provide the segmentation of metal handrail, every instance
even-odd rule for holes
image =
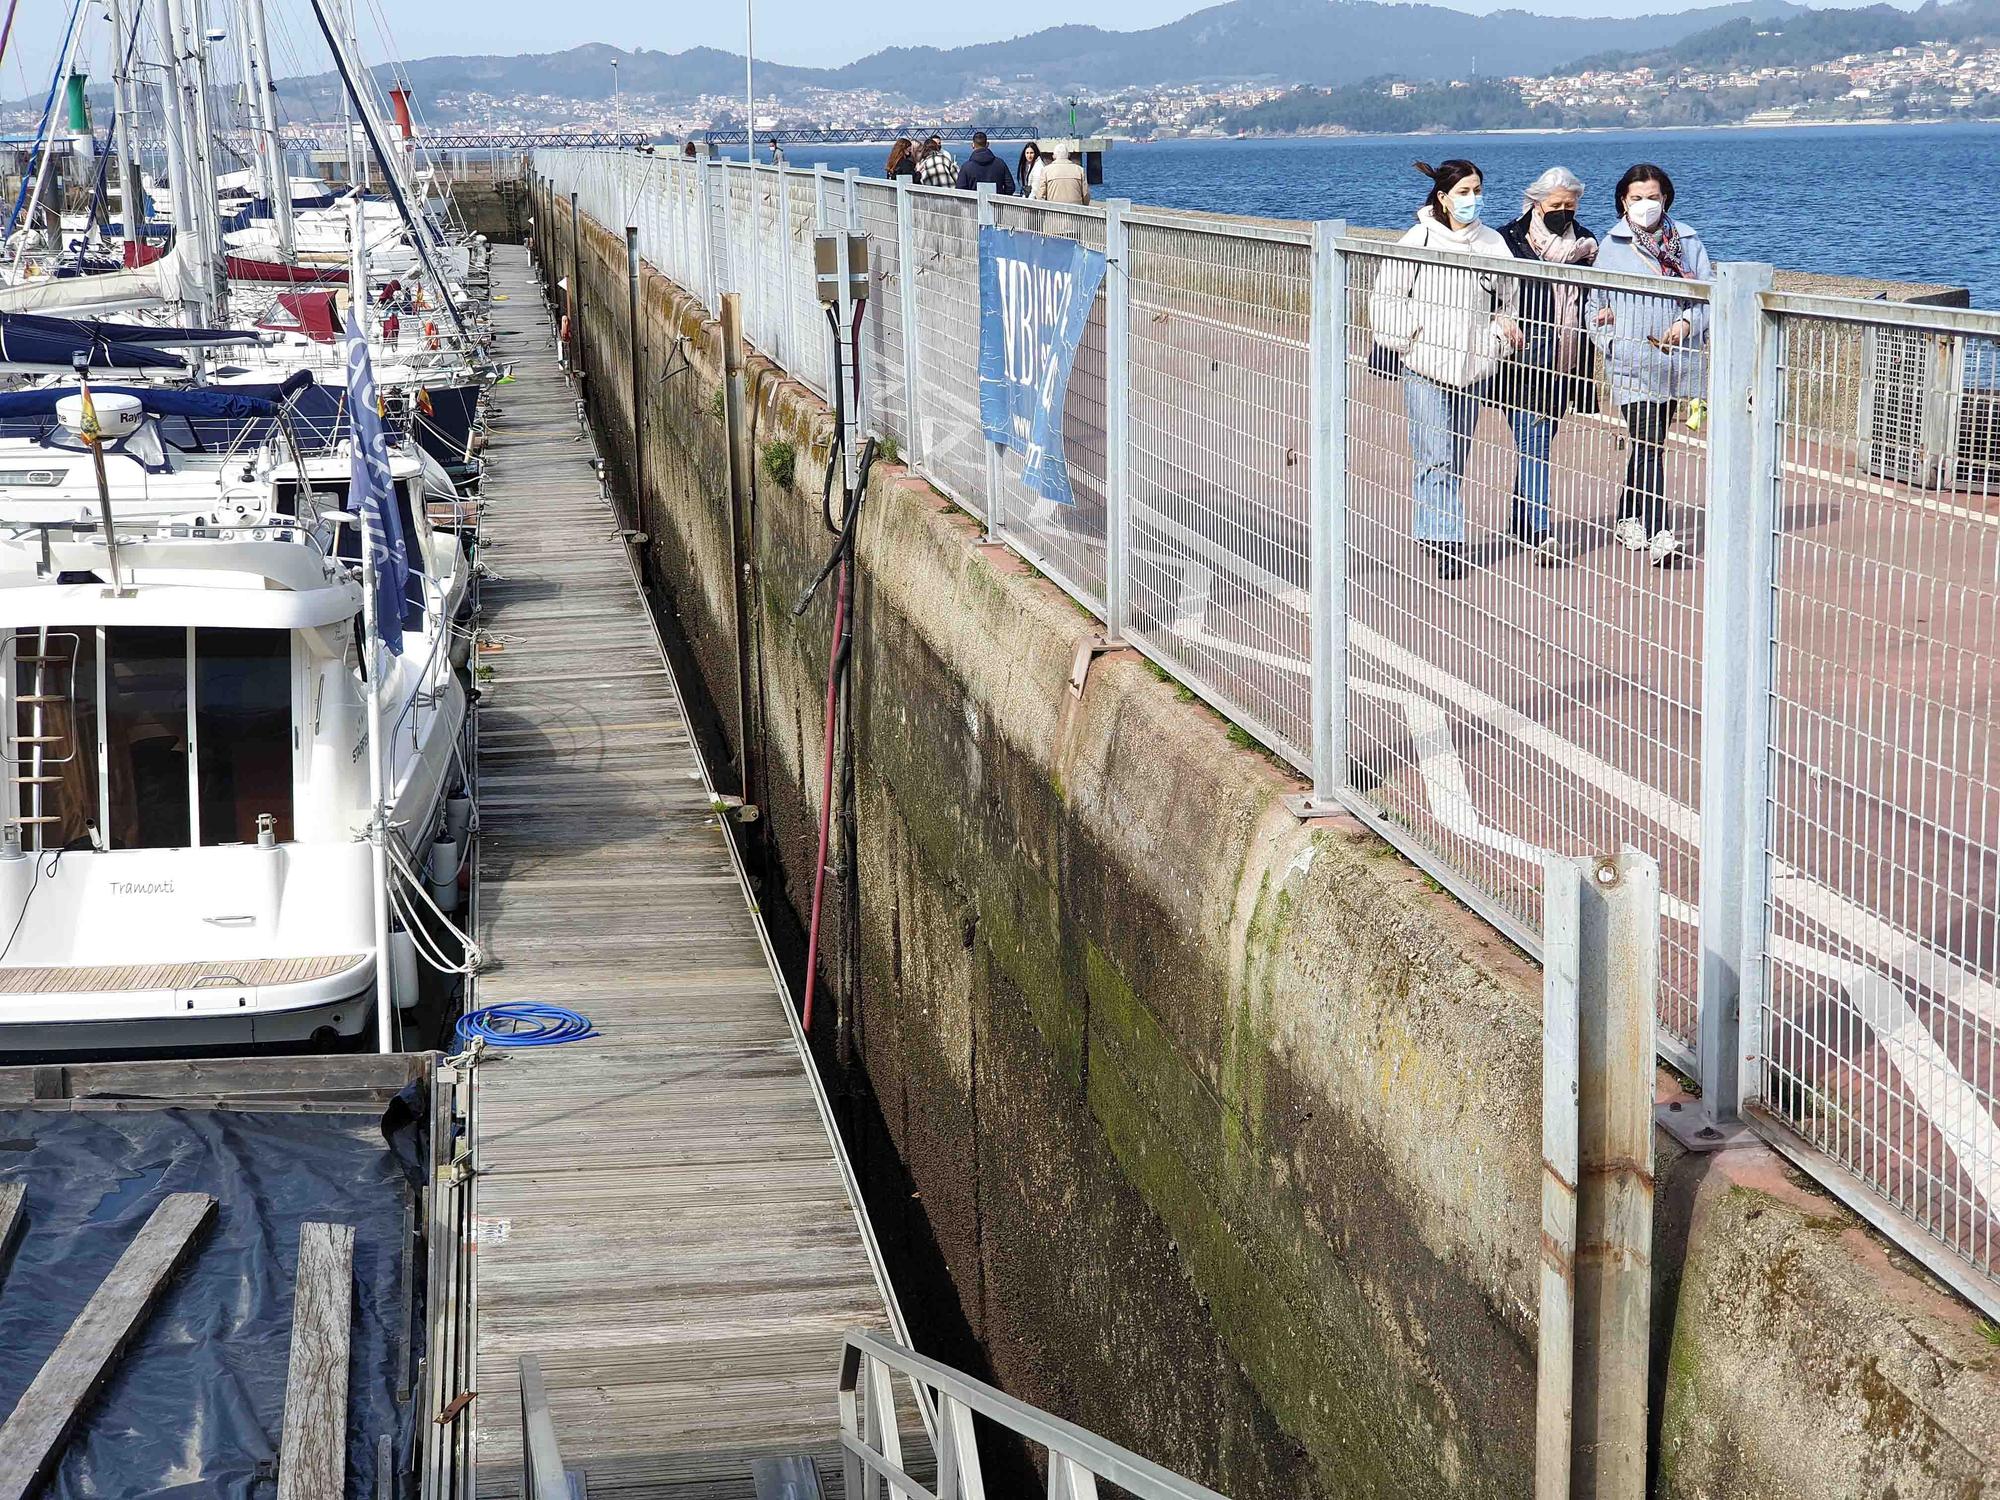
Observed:
[[[879,1334],[856,1329],[845,1337],[838,1395],[846,1495],[874,1494],[878,1480],[886,1480],[892,1500],[984,1499],[986,1492],[971,1420],[975,1413],[1046,1450],[1050,1500],[1092,1500],[1102,1478],[1141,1500],[1225,1500],[1221,1495],[1070,1422],[1053,1416]],[[905,1376],[922,1396],[936,1400],[938,1489],[934,1495],[905,1470],[893,1398],[894,1376]]]
[[[523,1353],[519,1362],[523,1500],[567,1500],[570,1490],[559,1448],[537,1356]]]

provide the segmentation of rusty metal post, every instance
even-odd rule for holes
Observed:
[[[579,194],[574,190],[569,194],[570,210],[571,269],[568,303],[570,318],[571,346],[568,353],[578,381],[579,399],[587,399],[585,344],[583,322],[584,303],[581,270],[581,243]]]
[[[1545,891],[1545,1047],[1542,1329],[1538,1386],[1537,1500],[1645,1500],[1653,1190],[1654,1029],[1660,933],[1659,876],[1654,860],[1628,848],[1615,856],[1549,862]],[[1573,1171],[1574,1199],[1565,1212],[1565,1167]],[[1563,1245],[1565,1227],[1573,1230],[1573,1245]]]
[[[725,377],[723,390],[731,513],[731,560],[736,678],[736,749],[739,773],[738,792],[746,806],[755,806],[753,724],[751,719],[753,642],[750,627],[756,609],[751,469],[754,458],[749,445],[741,294],[730,292],[722,294],[720,319]],[[760,816],[746,826],[760,830],[764,819]]]
[[[1538,1347],[1535,1500],[1567,1500],[1570,1484],[1575,1333],[1575,1242],[1577,1207],[1579,1071],[1579,931],[1582,874],[1577,861],[1553,858],[1546,864],[1544,893],[1544,1019],[1542,1220]]]
[[[623,524],[639,530],[645,530],[645,459],[642,406],[643,391],[640,315],[641,276],[638,227],[629,225],[625,229],[628,280],[629,384],[632,443],[631,473],[632,517]]]

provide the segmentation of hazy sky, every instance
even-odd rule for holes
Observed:
[[[590,40],[676,52],[700,44],[741,51],[744,34],[743,7],[734,0],[562,0],[359,0],[364,18],[375,12],[387,15],[397,50],[406,60],[442,53],[514,53],[558,50]],[[819,0],[755,0],[757,56],[798,64],[837,64],[893,44],[953,45],[1018,34],[1065,22],[1087,22],[1114,29],[1135,29],[1166,22],[1201,6],[1202,0],[1019,0],[987,6],[932,0],[854,0],[842,5]],[[46,83],[71,0],[22,0],[7,57],[0,61],[0,96],[39,93]],[[1454,8],[1483,14],[1504,5],[1558,15],[1621,15],[1695,8],[1682,0],[1444,0]],[[316,72],[325,62],[307,0],[268,0],[280,66],[295,56]],[[379,57],[374,22],[363,19],[364,50]],[[233,0],[209,0],[212,15],[233,11]],[[109,34],[104,21],[86,22],[90,36]],[[90,11],[99,12],[102,0],[84,0]]]

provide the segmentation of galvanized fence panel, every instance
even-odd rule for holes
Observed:
[[[1310,247],[1300,241],[1240,237],[1201,220],[1134,213],[1128,218],[1125,278],[1128,297],[1128,637],[1297,765],[1310,762],[1307,387],[1310,326]]]
[[[1073,503],[1059,506],[1022,482],[1023,458],[1010,450],[1001,455],[994,529],[1013,547],[1099,616],[1105,614],[1108,455],[1106,398],[1109,361],[1106,346],[1105,297],[1096,297],[1071,369],[1063,416],[1063,446]],[[1105,247],[1105,211],[1090,207],[1069,208],[1002,196],[993,201],[993,220],[998,228],[1027,230],[1072,239],[1102,254]]]
[[[830,374],[834,339],[826,315],[826,307],[818,299],[814,252],[814,243],[821,222],[816,178],[811,172],[794,169],[783,174],[786,209],[784,251],[787,303],[786,353],[781,362],[794,377],[800,379],[824,399],[831,398]]]
[[[1706,499],[1701,401],[1706,396],[1706,287],[1680,282],[1669,291],[1613,290],[1514,261],[1489,271],[1464,260],[1377,247],[1348,249],[1346,452],[1348,743],[1353,783],[1396,843],[1416,843],[1455,876],[1462,895],[1533,949],[1545,856],[1637,846],[1659,861],[1663,894],[1661,1029],[1692,1053],[1700,949],[1692,922],[1698,895],[1701,571],[1696,565]]]
[[[991,462],[978,417],[978,202],[972,194],[864,180],[853,195],[873,264],[861,370],[869,422],[944,491],[1101,616],[1114,545],[1125,584],[1125,638],[1364,818],[1531,953],[1538,947],[1544,857],[1636,846],[1658,861],[1663,895],[1659,1044],[1688,1073],[1711,1060],[1705,1107],[1725,1116],[1741,1098],[1766,1134],[1988,1311],[2000,1311],[1995,1211],[2000,1202],[2000,758],[2000,316],[1770,294],[1768,268],[1724,266],[1715,285],[1457,256],[1285,225],[1148,209],[1123,213],[1118,344],[1099,307],[1078,357],[1064,416],[1075,507],[1050,507],[1021,487],[1017,461]],[[669,205],[645,241],[686,276],[745,293],[752,343],[823,389],[827,337],[810,276],[813,224],[846,222],[840,181],[714,163],[690,174],[658,173],[631,189]],[[594,154],[537,152],[537,166],[597,218],[624,209]],[[1108,245],[1105,215],[995,199],[991,222]],[[1123,473],[1124,523],[1112,534],[1113,477]]]
[[[977,207],[973,196],[949,190],[911,187],[913,240],[908,253],[921,334],[915,384],[917,406],[911,418],[920,430],[917,440],[923,473],[959,505],[982,518],[987,516],[987,455],[978,405],[979,295],[977,264]]]
[[[1993,376],[2000,316],[1894,322],[1860,305],[1793,299],[1776,320],[1781,370],[1779,495],[1773,537],[1774,622],[1760,1072],[1751,1095],[1793,1134],[1985,1277],[2000,1269],[2000,933],[2000,731],[2000,390]]]
[[[900,253],[895,185],[889,181],[862,181],[855,183],[860,232],[869,236],[870,294],[863,321],[863,370],[866,407],[877,435],[895,439],[906,459],[911,456],[909,417],[904,362],[906,354],[902,322],[902,262]]]

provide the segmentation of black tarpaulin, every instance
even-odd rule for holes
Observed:
[[[406,1321],[417,1302],[403,1286],[414,1262],[403,1241],[413,1193],[372,1116],[151,1109],[79,1112],[0,1111],[0,1181],[25,1181],[27,1222],[0,1274],[0,1413],[10,1411],[91,1295],[165,1194],[204,1191],[217,1199],[217,1213],[82,1418],[45,1493],[60,1500],[135,1495],[270,1497],[275,1491],[300,1225],[310,1219],[353,1225],[356,1233],[347,1466],[349,1497],[373,1497],[378,1438],[391,1434],[401,1473],[412,1441],[414,1402],[398,1399],[405,1370],[415,1379]]]

